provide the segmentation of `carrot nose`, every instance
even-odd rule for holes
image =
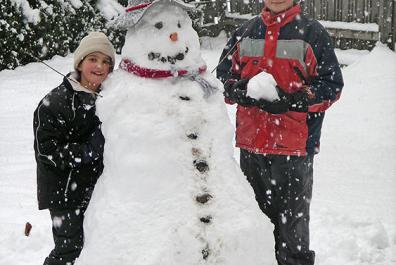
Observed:
[[[177,41],[178,40],[178,36],[177,32],[174,32],[170,34],[170,37],[171,41]]]

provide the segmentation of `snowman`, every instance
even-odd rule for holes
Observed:
[[[104,160],[105,169],[97,184],[85,217],[85,246],[76,264],[85,265],[109,264],[116,265],[178,265],[203,264],[246,265],[273,264],[273,227],[261,212],[254,198],[254,194],[234,159],[232,143],[233,129],[229,121],[221,90],[223,85],[209,73],[201,56],[199,39],[192,27],[192,22],[186,12],[194,7],[176,0],[157,0],[153,2],[131,2],[126,14],[118,22],[128,28],[120,66],[105,82],[102,96],[97,103],[97,111],[102,123],[102,129],[106,140]]]

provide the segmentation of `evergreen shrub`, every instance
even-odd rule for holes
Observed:
[[[40,60],[50,59],[55,55],[65,56],[76,49],[81,39],[89,32],[94,30],[104,32],[109,38],[115,47],[119,53],[124,41],[125,32],[120,30],[110,29],[106,27],[107,20],[101,14],[97,7],[97,1],[84,1],[72,0],[74,1],[42,0],[37,1],[29,0],[28,2],[30,6],[26,7],[11,0],[1,0],[0,7],[0,70],[7,69],[13,69],[21,65]]]

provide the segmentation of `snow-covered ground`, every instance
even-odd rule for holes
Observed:
[[[387,265],[396,264],[396,138],[396,74],[396,54],[379,44],[372,52],[337,51],[340,61],[351,65],[344,69],[345,87],[341,99],[327,112],[323,129],[321,152],[316,158],[314,168],[314,192],[312,204],[311,232],[312,248],[317,252],[317,264],[322,265]],[[60,83],[61,77],[40,63],[32,63],[12,71],[7,70],[0,72],[0,261],[0,265],[40,265],[52,247],[51,223],[48,211],[38,211],[36,199],[36,181],[32,124],[33,112],[39,100],[51,89]],[[215,67],[224,42],[223,38],[204,42],[203,56],[210,70]],[[72,57],[55,57],[47,63],[64,73],[71,69]],[[24,237],[25,222],[30,222],[33,226],[30,237]],[[233,107],[229,107],[229,113],[233,121],[235,115]]]

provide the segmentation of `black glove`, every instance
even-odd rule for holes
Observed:
[[[242,106],[247,107],[256,106],[258,101],[246,95],[247,93],[247,85],[249,81],[249,79],[243,79],[238,81],[232,80],[227,80],[224,85],[224,94],[223,92],[224,97]]]
[[[303,90],[298,91],[294,93],[288,93],[284,92],[281,88],[277,87],[279,99],[271,102],[263,99],[258,100],[258,104],[259,108],[270,113],[275,114],[281,114],[289,111],[304,112],[308,112],[308,94]]]
[[[264,99],[260,99],[257,104],[259,108],[267,112],[274,114],[281,114],[286,112],[289,111],[289,100],[286,94],[287,93],[281,92],[282,90],[278,87],[277,87],[279,99],[278,99],[274,101],[268,101]]]
[[[288,94],[289,100],[289,109],[290,111],[301,112],[308,112],[308,102],[309,98],[308,95],[305,90],[301,90],[291,94]]]

